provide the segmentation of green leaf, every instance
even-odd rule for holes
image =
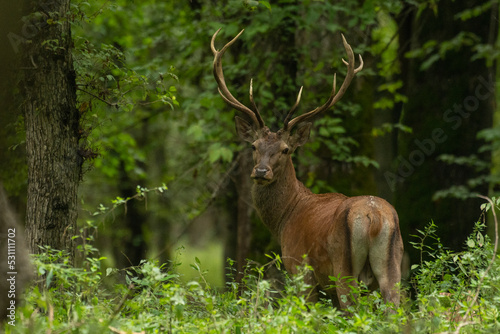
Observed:
[[[51,269],[47,275],[46,280],[46,286],[47,290],[49,288],[52,281],[53,275],[53,269]]]
[[[227,147],[223,147],[220,143],[214,143],[209,147],[208,152],[208,157],[209,163],[214,163],[219,160],[222,160],[226,162],[230,162],[231,161],[233,156],[233,152],[228,148]]]
[[[430,68],[432,65],[433,64],[440,59],[440,55],[438,54],[433,54],[425,61],[421,64],[420,69],[422,71],[424,71]]]
[[[330,134],[327,128],[326,127],[322,127],[318,129],[320,130],[318,131],[321,136],[328,137],[330,136]]]
[[[271,11],[272,9],[270,3],[267,1],[261,1],[259,0],[260,5],[261,4]]]
[[[186,133],[189,138],[194,141],[200,141],[204,139],[205,138],[204,123],[203,121],[199,121],[198,123],[194,124],[188,128]]]
[[[479,247],[482,247],[484,244],[484,237],[482,233],[478,232],[477,235],[477,240]]]

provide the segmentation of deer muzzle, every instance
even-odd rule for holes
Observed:
[[[260,184],[267,183],[271,181],[273,177],[273,173],[271,168],[265,166],[257,165],[259,166],[255,166],[252,172],[251,177],[255,182]]]

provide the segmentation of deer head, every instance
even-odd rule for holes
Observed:
[[[333,87],[329,98],[323,105],[301,115],[291,119],[301,99],[302,86],[299,91],[296,102],[287,114],[282,129],[273,133],[265,124],[259,112],[253,97],[253,83],[251,79],[249,94],[252,108],[245,106],[232,95],[225,82],[222,66],[222,57],[227,50],[239,37],[245,31],[242,31],[219,51],[215,47],[215,41],[220,29],[213,34],[211,42],[211,48],[214,55],[213,68],[214,76],[217,82],[220,95],[229,105],[245,114],[249,120],[236,116],[235,120],[237,132],[240,138],[252,144],[253,154],[255,164],[251,176],[257,184],[265,184],[273,182],[281,173],[286,160],[290,160],[290,155],[300,146],[306,143],[309,137],[311,126],[310,120],[317,115],[331,108],[344,94],[354,77],[363,67],[363,60],[359,54],[360,65],[356,68],[353,50],[342,34],[342,40],[348,56],[348,62],[342,59],[347,68],[347,75],[338,92],[336,90],[336,74],[333,80]]]

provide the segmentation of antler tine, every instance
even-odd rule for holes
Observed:
[[[253,111],[244,105],[233,96],[226,85],[222,66],[222,57],[226,51],[239,37],[244,31],[244,29],[230,41],[219,51],[215,48],[215,40],[222,27],[213,34],[211,41],[211,49],[214,55],[213,68],[213,73],[217,83],[219,93],[226,103],[227,103],[234,108],[248,115],[256,126],[259,128],[265,127],[263,121],[255,107],[255,103],[253,99],[252,86],[252,80],[250,87],[250,99],[256,111]]]
[[[258,114],[260,119],[260,114],[257,107],[253,97],[253,77],[250,81],[249,95],[250,99],[250,100],[257,116]]]
[[[336,75],[334,75],[333,86],[332,91],[328,99],[325,104],[295,118],[285,124],[284,129],[291,130],[295,125],[313,117],[325,111],[333,106],[337,102],[341,99],[351,82],[355,75],[362,70],[364,63],[361,55],[359,55],[360,65],[355,69],[355,60],[354,53],[351,47],[347,42],[343,34],[342,33],[342,38],[345,49],[348,57],[348,62],[342,59],[343,63],[347,66],[347,73],[345,78],[338,92],[336,92]]]
[[[284,121],[284,130],[287,130],[288,128],[289,121],[297,107],[300,101],[303,88],[303,86],[302,85],[297,96],[297,99],[294,105],[290,110],[287,115]]]

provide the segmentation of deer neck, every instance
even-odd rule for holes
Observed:
[[[281,232],[297,204],[305,196],[312,193],[297,179],[292,161],[290,157],[285,166],[283,171],[274,182],[264,185],[253,183],[252,192],[253,201],[257,211],[263,222],[270,230],[273,235],[280,241]]]

